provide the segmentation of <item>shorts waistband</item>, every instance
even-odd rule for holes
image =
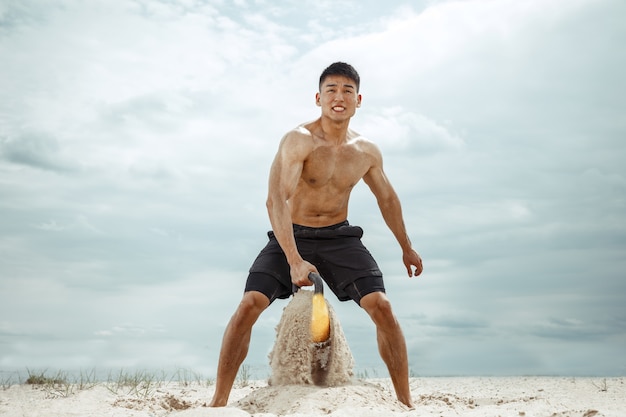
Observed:
[[[294,238],[311,239],[335,239],[351,237],[361,238],[363,235],[363,229],[358,226],[353,226],[349,224],[347,220],[346,221],[333,225],[321,227],[311,227],[294,224],[293,226]],[[270,239],[275,238],[274,232],[270,230],[267,235]]]
[[[349,224],[348,220],[345,220],[345,221],[335,224],[327,226],[319,227],[312,227],[295,224],[293,224],[293,227],[294,231],[309,231],[330,230],[334,230],[344,226],[349,226]]]

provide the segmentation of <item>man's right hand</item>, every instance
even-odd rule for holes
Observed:
[[[309,273],[313,272],[318,273],[316,267],[310,263],[304,260],[303,260],[290,266],[290,272],[292,283],[298,287],[312,286],[313,284],[308,277]]]

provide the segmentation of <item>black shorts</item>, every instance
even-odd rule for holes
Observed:
[[[357,226],[352,226],[346,221],[335,225],[319,228],[293,225],[294,235],[299,253],[307,261],[315,265],[327,285],[342,302],[352,299],[359,304],[362,297],[372,292],[385,292],[382,274],[376,262],[361,241],[363,230]],[[268,232],[269,241],[259,254],[251,266],[246,284],[245,291],[258,291],[266,295],[271,303],[277,298],[288,298],[293,292],[289,266],[283,251],[275,237],[273,231]]]

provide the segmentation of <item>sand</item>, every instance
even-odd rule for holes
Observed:
[[[312,343],[310,333],[311,311],[313,291],[305,290],[300,290],[292,298],[285,308],[276,329],[277,334],[274,346],[269,355],[270,365],[272,373],[269,379],[269,385],[303,385],[336,386],[346,384],[352,380],[354,360],[339,321],[331,305],[327,300],[330,322],[330,337],[327,341],[320,343]]]
[[[63,417],[67,416],[148,417],[172,416],[189,417],[306,417],[320,416],[343,417],[450,417],[454,416],[511,417],[626,417],[626,377],[607,378],[549,377],[469,377],[411,378],[410,383],[415,409],[410,409],[397,401],[389,378],[358,380],[352,374],[353,359],[338,319],[330,307],[331,329],[329,341],[321,345],[311,344],[309,334],[311,291],[298,293],[286,307],[277,329],[277,338],[270,357],[272,375],[268,381],[239,382],[232,390],[228,406],[217,409],[206,407],[214,392],[214,385],[179,382],[155,383],[133,390],[110,383],[101,383],[91,387],[22,385],[0,386],[0,417]]]
[[[233,389],[228,407],[217,409],[205,407],[213,394],[214,386],[191,384],[167,383],[144,395],[115,392],[102,384],[83,390],[77,390],[66,396],[43,388],[26,385],[16,385],[0,390],[0,417],[54,417],[75,416],[142,417],[169,416],[192,417],[306,417],[321,416],[344,417],[416,417],[421,416],[444,417],[460,416],[547,417],[626,417],[626,378],[520,377],[493,378],[479,377],[447,378],[411,378],[411,386],[416,408],[411,411],[396,401],[390,381],[386,379],[372,379],[336,387],[321,387],[314,385],[269,386],[266,381],[256,381],[246,386],[237,386]]]

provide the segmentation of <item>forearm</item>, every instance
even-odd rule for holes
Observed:
[[[292,265],[302,260],[302,258],[297,249],[293,232],[293,226],[291,214],[287,201],[276,201],[272,199],[268,199],[267,205],[268,213],[274,234],[278,242],[286,256],[288,264]]]
[[[379,202],[379,206],[384,220],[398,242],[403,252],[411,251],[412,247],[412,244],[408,235],[403,218],[401,205],[399,200],[395,195]]]

